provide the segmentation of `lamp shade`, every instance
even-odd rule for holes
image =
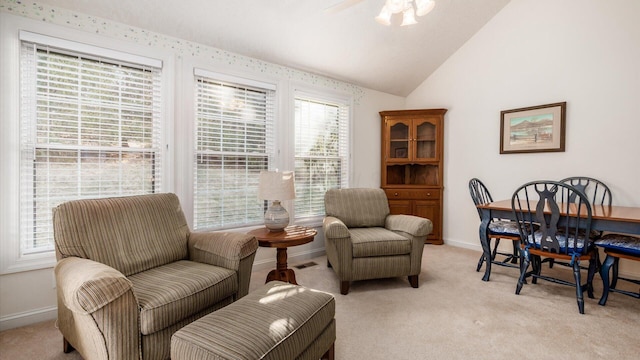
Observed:
[[[261,171],[259,179],[259,185],[258,198],[265,200],[279,200],[281,201],[295,199],[294,173],[291,171],[280,172],[276,171]]]

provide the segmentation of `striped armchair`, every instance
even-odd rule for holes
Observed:
[[[324,198],[326,215],[324,219],[323,226],[328,264],[334,269],[340,280],[340,291],[344,296],[349,292],[350,281],[381,278],[407,276],[412,287],[418,288],[418,277],[421,271],[422,254],[426,237],[432,230],[432,224],[429,219],[408,215],[391,215],[386,195],[382,189],[353,188],[351,189],[332,189],[327,191]]]
[[[54,208],[53,220],[57,262],[55,269],[58,304],[58,326],[64,337],[64,352],[75,349],[86,359],[169,359],[171,335],[185,325],[240,298],[248,293],[251,270],[258,244],[255,238],[244,234],[219,232],[195,233],[190,231],[176,195],[167,193],[113,198],[71,201]]]

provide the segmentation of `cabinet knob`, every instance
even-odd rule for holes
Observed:
[[[396,192],[395,191],[394,196],[398,196],[398,193]]]
[[[431,196],[431,193],[427,193],[427,196]]]

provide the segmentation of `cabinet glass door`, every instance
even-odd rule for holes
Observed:
[[[436,142],[437,136],[437,129],[435,123],[429,121],[425,121],[416,125],[415,132],[416,130],[415,138],[416,144],[416,149],[415,158],[419,160],[434,160],[438,158]]]
[[[409,127],[406,123],[402,122],[389,122],[389,128],[388,159],[397,161],[406,160],[409,158]]]

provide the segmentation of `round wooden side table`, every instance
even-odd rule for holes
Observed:
[[[317,233],[315,229],[295,225],[286,227],[283,231],[277,232],[273,232],[266,228],[261,228],[250,231],[248,234],[255,236],[258,241],[260,247],[271,247],[277,249],[277,256],[276,269],[270,271],[266,279],[266,282],[278,280],[297,285],[293,269],[289,269],[287,265],[287,248],[308,243],[312,241]]]

